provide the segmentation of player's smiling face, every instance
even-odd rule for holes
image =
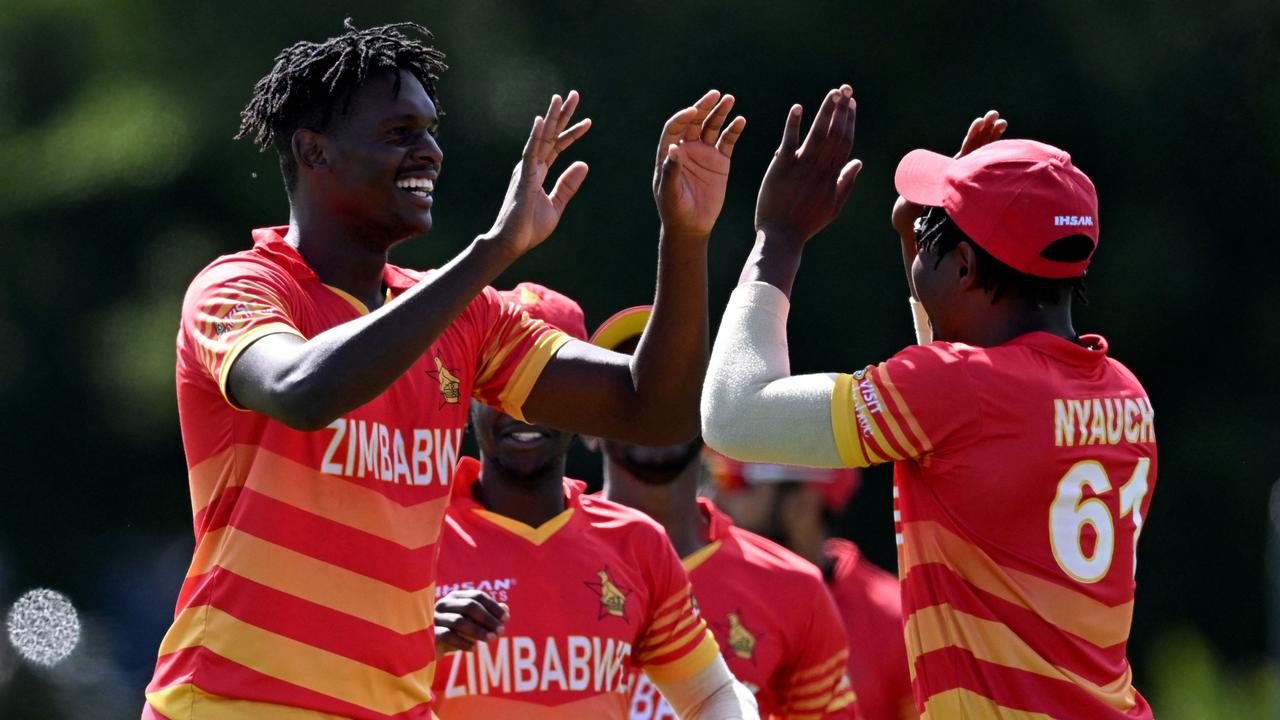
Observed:
[[[566,454],[573,437],[571,433],[540,425],[527,424],[479,402],[472,402],[471,421],[481,453],[506,471],[510,479],[517,481],[522,479],[539,480],[544,472]],[[559,483],[562,478],[556,477],[555,482]]]
[[[323,138],[328,173],[325,182],[325,201],[328,211],[337,215],[344,226],[358,229],[359,236],[389,246],[414,235],[431,230],[434,187],[442,164],[442,152],[436,139],[438,120],[437,110],[422,84],[406,70],[376,72],[351,95],[347,114],[336,119]],[[400,92],[394,92],[398,73]]]

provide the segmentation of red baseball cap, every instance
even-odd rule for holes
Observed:
[[[499,295],[506,301],[514,304],[534,318],[539,319],[561,330],[574,338],[586,341],[587,335],[583,310],[576,302],[567,296],[541,285],[530,282],[522,282],[510,290],[499,291]]]
[[[943,208],[961,230],[992,256],[1021,273],[1048,278],[1070,278],[1082,276],[1097,245],[1099,224],[1096,189],[1090,179],[1073,164],[1068,153],[1050,145],[1027,139],[998,140],[957,159],[919,148],[907,154],[898,165],[894,184],[903,198],[920,205]],[[1085,259],[1073,261],[1053,260],[1041,254],[1055,241],[1078,234],[1088,237],[1094,243]]]
[[[708,447],[703,448],[703,459],[714,486],[721,490],[731,492],[751,485],[770,484],[786,482],[799,482],[814,490],[821,498],[826,508],[834,514],[841,511],[860,485],[860,472],[851,468],[822,468],[743,462],[728,457]]]

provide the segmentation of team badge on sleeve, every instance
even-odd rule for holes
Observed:
[[[584,582],[587,586],[600,597],[600,605],[598,619],[604,618],[606,614],[626,620],[625,613],[625,603],[632,590],[618,587],[610,578],[606,568],[596,572],[598,580]]]

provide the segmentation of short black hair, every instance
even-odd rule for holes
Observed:
[[[347,113],[352,92],[363,84],[372,73],[382,70],[407,70],[420,82],[441,115],[436,89],[440,73],[446,70],[443,54],[429,43],[435,38],[425,26],[411,22],[395,23],[359,30],[349,17],[344,22],[344,33],[319,43],[301,41],[277,54],[272,70],[255,84],[252,97],[241,114],[241,124],[235,139],[252,137],[261,151],[274,146],[280,157],[280,165],[287,189],[292,190],[296,182],[297,168],[291,146],[293,133],[302,126],[324,132],[335,117]],[[393,89],[397,97],[401,89],[398,75]],[[405,32],[421,35],[425,41],[411,38]]]
[[[930,254],[935,260],[935,268],[947,253],[963,242],[972,248],[976,257],[977,281],[980,287],[991,292],[993,304],[1007,291],[1011,291],[1037,309],[1059,304],[1074,295],[1084,304],[1088,303],[1084,276],[1062,279],[1045,278],[1020,272],[997,259],[969,237],[949,216],[942,207],[929,207],[917,222],[916,239],[918,252]],[[1093,241],[1086,236],[1074,235],[1055,241],[1040,254],[1051,260],[1073,262],[1085,259],[1093,247]]]

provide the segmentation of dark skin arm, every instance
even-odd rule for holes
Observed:
[[[566,101],[554,95],[546,116],[536,118],[519,163],[514,170],[498,218],[493,227],[433,275],[374,312],[328,330],[306,341],[292,334],[272,334],[253,343],[235,361],[226,380],[229,393],[242,407],[263,413],[299,430],[315,430],[376,397],[400,377],[480,291],[520,256],[543,241],[554,230],[566,206],[585,178],[588,166],[577,161],[560,176],[550,194],[542,186],[557,156],[590,128],[589,119],[567,127],[578,102],[577,92],[571,92]]]
[[[741,116],[726,125],[734,97],[710,91],[694,105],[676,113],[666,122],[657,152],[653,188],[662,226],[659,242],[658,278],[653,315],[633,357],[572,340],[550,361],[535,384],[522,410],[529,420],[585,434],[650,445],[673,444],[691,439],[699,431],[698,402],[709,349],[707,297],[707,245],[711,230],[722,208],[733,146],[746,124]]]
[[[458,651],[471,651],[477,643],[495,640],[503,633],[510,616],[506,606],[497,602],[484,592],[476,590],[458,590],[448,594],[437,602],[434,609],[434,639],[437,656]]]
[[[891,215],[891,222],[900,239],[904,266],[911,296],[917,299],[911,276],[911,267],[916,256],[916,247],[914,225],[923,212],[924,208],[899,196],[894,205]],[[1001,119],[997,110],[990,110],[983,116],[974,119],[967,131],[960,150],[955,157],[959,158],[1002,137],[1008,126],[1007,120]]]
[[[800,141],[801,106],[792,106],[787,118],[782,141],[762,181],[756,208],[756,241],[740,276],[740,282],[763,281],[790,295],[805,243],[839,214],[862,167],[861,160],[847,160],[853,144],[856,107],[850,85],[828,91],[802,145]]]

